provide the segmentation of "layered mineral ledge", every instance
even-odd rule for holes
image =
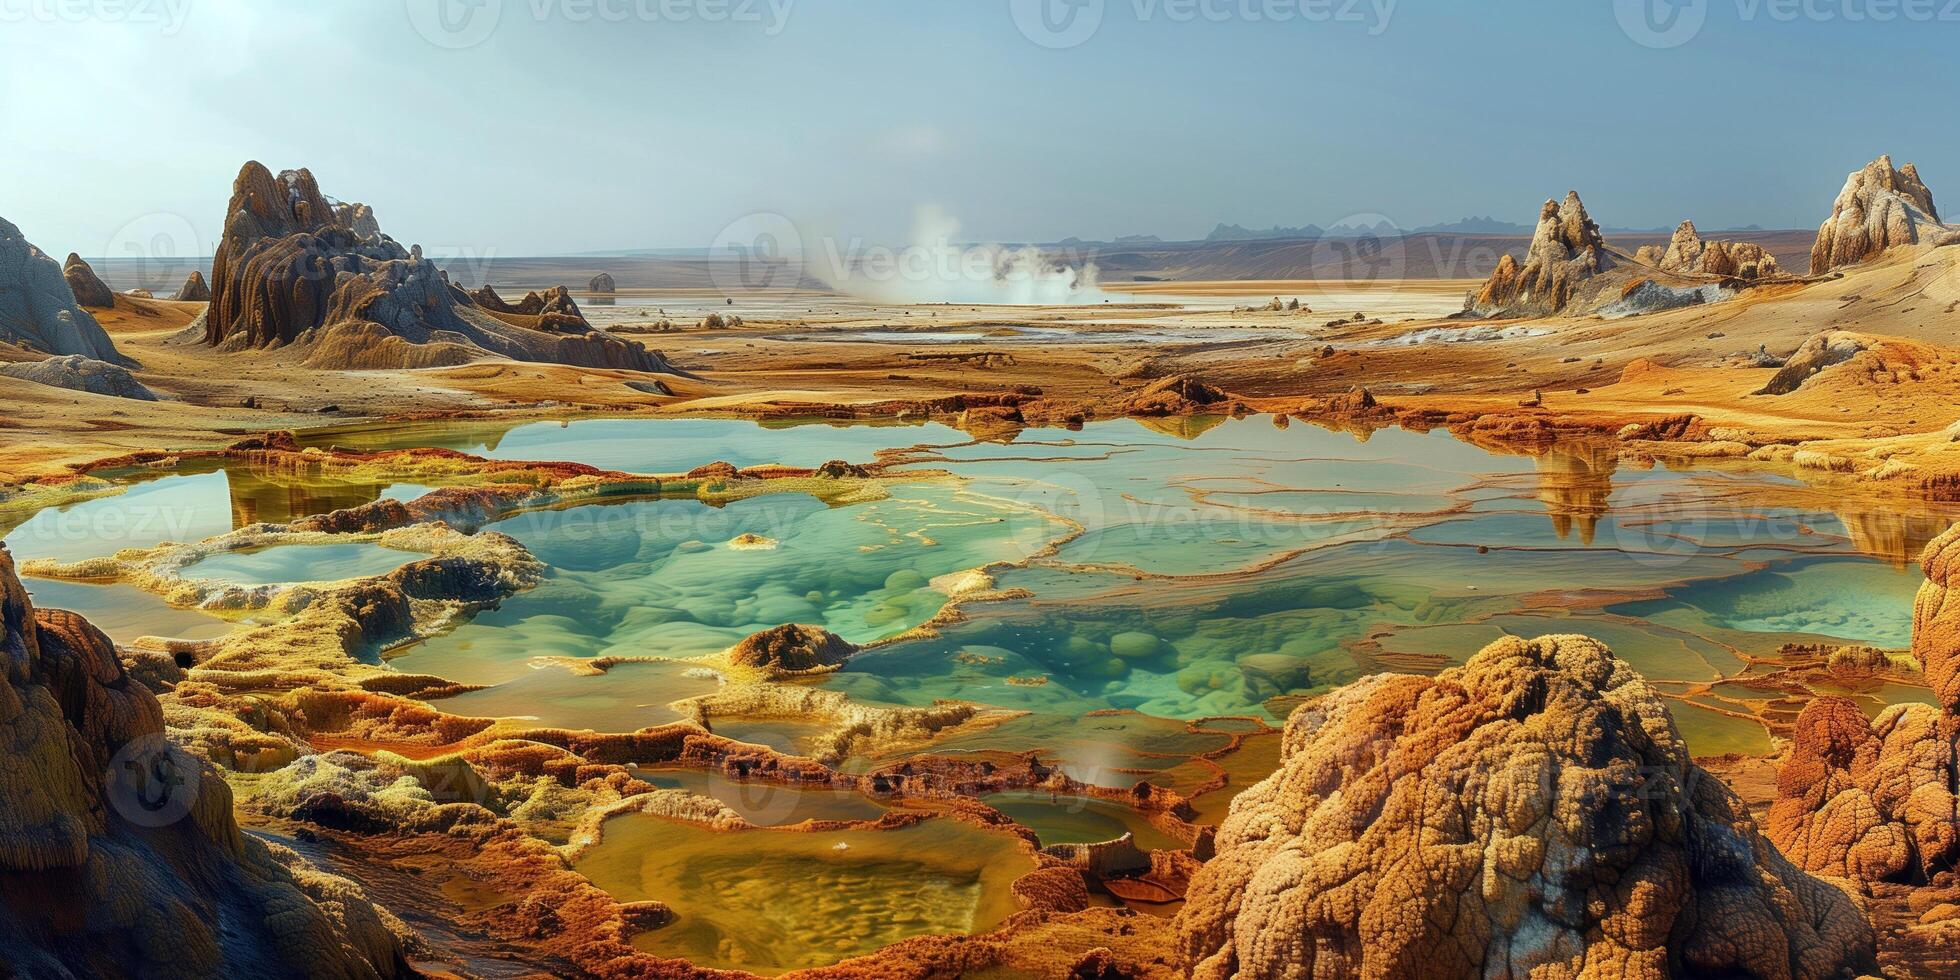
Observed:
[[[1860,909],[1839,888],[1806,875],[1771,846],[1728,788],[1692,763],[1659,694],[1600,643],[1576,635],[1504,639],[1436,678],[1379,674],[1300,706],[1288,721],[1279,772],[1242,793],[1216,835],[1216,854],[1194,878],[1176,925],[1185,965],[1196,978],[1578,976],[1751,976],[1822,980],[1871,968],[1874,936]]]
[[[0,679],[0,936],[0,963],[22,976],[162,977],[269,976],[353,978],[413,975],[397,937],[401,925],[347,880],[317,872],[294,854],[242,834],[233,819],[231,790],[214,767],[165,740],[162,709],[151,691],[126,673],[107,637],[72,612],[34,609],[14,572],[12,557],[0,551],[0,648],[6,653],[5,676]]]

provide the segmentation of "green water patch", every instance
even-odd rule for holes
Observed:
[[[697,666],[667,661],[617,663],[602,675],[576,674],[559,666],[542,666],[490,687],[441,700],[437,705],[447,712],[465,716],[529,719],[544,727],[623,733],[683,720],[685,715],[669,706],[673,701],[711,693],[720,687],[719,678]]]
[[[79,614],[117,643],[129,643],[143,636],[195,640],[212,639],[231,632],[232,622],[201,611],[172,606],[156,595],[133,586],[119,583],[102,584],[31,578],[23,578],[23,583],[37,608],[65,609]]]
[[[453,632],[408,649],[402,667],[470,683],[500,683],[523,673],[527,659],[539,655],[696,657],[721,651],[751,634],[789,622],[820,626],[861,645],[898,635],[932,618],[950,599],[942,576],[1027,557],[1065,530],[1042,513],[948,483],[892,485],[889,499],[835,507],[804,494],[766,495],[715,508],[694,500],[635,501],[518,515],[493,527],[514,536],[550,567],[545,581]]]
[[[364,505],[383,498],[410,500],[429,489],[418,484],[348,481],[264,469],[231,462],[193,461],[159,474],[146,470],[119,479],[128,481],[122,491],[67,506],[43,508],[11,528],[3,541],[19,560],[46,558],[68,562],[109,555],[126,548],[149,548],[165,542],[193,542],[254,523],[287,523],[304,517]]]
[[[1115,840],[1127,833],[1133,835],[1136,846],[1143,849],[1183,849],[1189,846],[1156,827],[1140,814],[1130,808],[1111,801],[1090,797],[1060,795],[1037,791],[1010,791],[980,796],[980,800],[1035,832],[1044,846],[1060,844],[1084,844]]]
[[[1784,641],[1818,639],[1896,649],[1910,646],[1913,599],[1924,577],[1916,567],[1896,568],[1877,561],[1849,558],[1819,558],[1784,562],[1749,574],[1702,582],[1671,591],[1668,599],[1622,605],[1613,611],[1629,616],[1642,617],[1690,631],[1709,631],[1759,635],[1759,643],[1772,649]]]
[[[834,423],[813,420],[762,423],[730,419],[686,418],[682,419],[589,419],[519,424],[442,422],[314,432],[301,437],[302,444],[366,450],[408,449],[432,445],[499,460],[562,461],[636,473],[678,474],[711,462],[722,461],[741,467],[768,464],[814,467],[833,458],[862,463],[872,461],[880,450],[924,443],[947,444],[963,442],[970,438],[960,431],[938,423]]]
[[[805,833],[792,831],[721,832],[644,815],[625,815],[606,822],[603,839],[576,862],[573,868],[621,901],[658,900],[671,906],[677,917],[671,924],[634,936],[633,945],[658,956],[683,957],[700,966],[770,974],[831,964],[914,936],[975,933],[995,926],[1016,910],[1010,884],[1035,866],[1012,837],[939,817],[900,830]]]
[[[809,821],[874,821],[881,817],[887,808],[875,800],[851,790],[732,779],[719,772],[694,769],[633,769],[633,776],[659,788],[680,790],[719,801],[754,825],[764,827],[788,826]]]
[[[1677,731],[1686,743],[1691,754],[1697,757],[1719,756],[1731,753],[1752,756],[1766,756],[1774,749],[1764,723],[1745,715],[1732,714],[1715,706],[1677,699],[1668,699],[1667,705]]]
[[[403,565],[427,556],[367,542],[345,542],[328,544],[290,544],[215,553],[183,567],[180,574],[185,579],[211,579],[244,586],[331,582],[386,574]]]

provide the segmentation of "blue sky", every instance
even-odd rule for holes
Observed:
[[[1480,213],[1528,223],[1539,201],[1575,187],[1604,224],[1815,227],[1846,174],[1882,151],[1917,163],[1936,193],[1960,185],[1960,133],[1951,123],[1960,25],[1947,0],[1534,0],[1102,0],[1096,29],[1072,47],[1027,19],[1029,0],[0,0],[0,52],[6,144],[0,155],[0,212],[50,252],[124,252],[132,238],[209,252],[239,163],[310,167],[331,196],[369,202],[392,235],[439,250],[510,256],[619,248],[701,246],[752,211],[780,212],[808,234],[902,242],[922,206],[958,217],[963,238],[1009,241],[1144,234],[1199,238],[1218,222],[1299,225],[1375,214],[1406,228]],[[1672,47],[1624,29],[1616,1],[1671,26],[1701,20],[1692,37]]]

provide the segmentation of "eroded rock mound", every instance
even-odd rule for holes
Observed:
[[[76,253],[71,252],[63,265],[63,275],[77,303],[85,307],[109,309],[114,308],[114,292],[99,278],[90,265]]]
[[[1812,337],[1798,348],[1764,387],[1754,393],[1761,395],[1784,395],[1795,391],[1814,375],[1826,369],[1849,361],[1868,350],[1870,345],[1866,339],[1856,334],[1840,331],[1833,331]]]
[[[142,384],[124,367],[76,354],[33,362],[9,364],[0,367],[1,375],[74,391],[147,401],[157,401],[156,394]]]
[[[1849,175],[1833,206],[1832,213],[1821,225],[1811,253],[1811,274],[1822,274],[1839,267],[1859,263],[1893,247],[1918,244],[1922,225],[1940,222],[1931,194],[1912,163],[1895,169],[1888,154]]]
[[[663,358],[640,345],[591,328],[567,297],[559,304],[554,294],[540,298],[537,309],[516,319],[451,285],[445,273],[416,248],[406,249],[383,232],[366,206],[330,203],[307,170],[285,171],[275,177],[259,163],[249,162],[235,181],[223,238],[213,263],[212,300],[202,318],[205,341],[228,350],[308,345],[307,365],[324,368],[417,367],[460,363],[484,356],[647,371],[669,370]]]
[[[1632,669],[1590,638],[1562,636],[1498,641],[1459,667],[1433,678],[1384,674],[1365,679],[1299,707],[1286,724],[1281,769],[1237,798],[1216,837],[1216,854],[1193,879],[1177,925],[1184,965],[1196,978],[1579,976],[1660,978],[1673,976],[1834,977],[1871,968],[1874,958],[1873,931],[1846,893],[1795,868],[1763,838],[1735,795],[1692,763],[1660,696]]]
[[[588,291],[595,293],[612,293],[616,291],[615,281],[609,273],[601,272],[590,279],[588,283]]]
[[[1182,374],[1158,380],[1146,386],[1123,403],[1122,410],[1127,415],[1149,416],[1185,415],[1195,413],[1229,411],[1236,402],[1229,394],[1199,379]]]
[[[1678,227],[1658,261],[1651,263],[1664,271],[1679,274],[1698,274],[1751,280],[1779,275],[1782,271],[1775,257],[1758,244],[1734,241],[1704,241],[1691,220],[1684,220]],[[1640,254],[1643,258],[1652,254],[1645,245]]]
[[[787,624],[748,636],[728,651],[727,656],[732,665],[778,671],[799,672],[834,668],[843,664],[859,648],[837,635],[821,628],[794,624]]]
[[[59,264],[25,239],[16,226],[0,218],[0,342],[51,355],[80,354],[122,365],[133,363],[119,353],[96,319],[78,304]]]
[[[177,301],[200,302],[210,302],[212,293],[201,271],[193,270],[186,279],[183,285],[176,292],[172,298]]]
[[[1769,813],[1769,834],[1794,862],[1810,870],[1868,882],[1919,884],[1960,869],[1960,601],[1950,591],[1960,567],[1960,525],[1931,542],[1920,559],[1927,578],[1915,600],[1913,646],[1938,704],[1896,704],[1869,720],[1850,699],[1826,696],[1810,702],[1799,717],[1790,754],[1778,776],[1778,798]]]
[[[1573,299],[1580,285],[1613,265],[1597,223],[1591,219],[1575,190],[1562,201],[1546,200],[1523,264],[1506,254],[1481,289],[1470,300],[1468,311],[1480,316],[1519,316],[1548,315],[1564,309]]]
[[[34,609],[15,574],[11,556],[0,552],[0,647],[7,654],[0,692],[0,869],[0,963],[23,976],[302,976],[351,978],[413,975],[396,935],[399,924],[348,881],[314,871],[288,851],[277,851],[238,830],[229,789],[217,769],[165,741],[162,710],[151,691],[127,675],[107,637],[72,612]]]

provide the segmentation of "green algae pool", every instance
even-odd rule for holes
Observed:
[[[650,816],[626,815],[607,821],[601,841],[584,852],[573,868],[623,901],[659,900],[675,908],[675,922],[634,936],[635,946],[660,956],[683,957],[700,966],[770,974],[826,965],[918,935],[975,933],[994,927],[1017,909],[1009,889],[1014,879],[1035,865],[1011,836],[938,817],[896,830],[722,832]]]
[[[523,514],[497,523],[549,566],[544,582],[453,630],[394,652],[396,666],[486,688],[446,701],[445,710],[534,720],[551,726],[620,732],[680,718],[672,703],[713,691],[719,680],[686,663],[785,622],[821,626],[867,648],[838,673],[810,682],[868,704],[920,705],[951,698],[1029,713],[1016,723],[945,735],[935,750],[1041,752],[1080,777],[1111,786],[1197,770],[1216,740],[1185,730],[1195,719],[1231,715],[1278,725],[1298,699],[1382,670],[1441,671],[1500,636],[1574,631],[1599,637],[1655,682],[1720,683],[1792,643],[1907,644],[1918,547],[1956,517],[1954,506],[1869,500],[1739,464],[1631,467],[1609,447],[1557,446],[1532,457],[1494,453],[1441,434],[1386,430],[1364,437],[1253,417],[1025,430],[1010,441],[977,441],[942,425],[777,424],[694,419],[400,425],[313,433],[305,442],[371,448],[443,446],[510,459],[556,459],[640,472],[677,472],[718,458],[739,464],[888,460],[899,475],[882,499],[839,505],[788,492],[716,506],[684,499],[633,500]],[[13,519],[8,545],[23,557],[76,558],[421,492],[415,485],[331,483],[232,465],[134,474],[123,493]],[[250,584],[382,573],[406,557],[373,547],[288,548],[215,556],[186,570]],[[1744,712],[1683,700],[1676,720],[1696,752],[1766,751],[1766,727]],[[822,729],[817,720],[716,718],[718,732],[798,752]],[[658,659],[587,676],[539,659],[600,657]],[[1162,720],[1093,737],[1092,711]],[[1001,600],[968,604],[927,632],[960,594],[993,587]],[[76,592],[99,615],[117,618],[116,596]],[[213,624],[176,618],[159,632],[207,632]],[[125,622],[155,614],[130,602]]]

